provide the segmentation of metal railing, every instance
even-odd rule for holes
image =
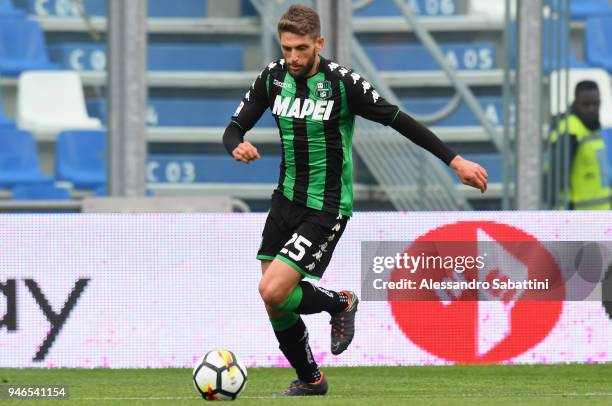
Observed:
[[[462,210],[469,209],[470,205],[464,197],[456,194],[454,183],[444,166],[439,160],[419,147],[407,141],[394,130],[366,120],[358,118],[354,143],[355,149],[397,210]],[[367,77],[381,95],[391,103],[401,105],[399,98],[393,92],[380,78],[373,64],[355,37],[352,50],[354,66]]]
[[[569,207],[570,148],[569,129],[567,125],[561,126],[561,122],[568,117],[570,107],[569,102],[572,98],[570,94],[570,67],[571,37],[570,22],[571,16],[569,0],[545,0],[544,5],[544,32],[543,39],[546,43],[546,52],[544,56],[546,63],[544,74],[549,79],[543,82],[543,90],[551,90],[547,93],[552,95],[554,86],[556,99],[550,98],[548,109],[544,109],[543,143],[542,154],[542,171],[544,175],[542,189],[542,206],[546,209],[560,209]],[[560,130],[563,127],[563,132],[552,138],[552,133]]]

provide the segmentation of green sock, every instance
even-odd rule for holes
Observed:
[[[290,328],[296,324],[300,318],[299,314],[293,313],[287,313],[286,315],[279,318],[270,318],[270,321],[275,332],[281,332],[286,330]]]
[[[276,309],[282,311],[290,313],[294,311],[300,304],[302,300],[303,294],[302,287],[298,284],[285,300],[284,302],[279,305]]]

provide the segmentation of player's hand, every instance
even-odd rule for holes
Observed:
[[[462,158],[461,156],[457,155],[450,163],[450,167],[454,170],[463,184],[477,188],[483,193],[487,190],[487,185],[488,175],[485,169],[480,165],[474,162]]]
[[[253,161],[260,158],[260,155],[255,147],[248,141],[244,141],[237,146],[233,151],[232,154],[235,160],[244,162],[244,163],[248,164]]]

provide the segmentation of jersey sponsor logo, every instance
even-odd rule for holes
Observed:
[[[327,80],[319,82],[316,83],[316,97],[322,100],[326,100],[332,96],[332,93],[331,82]]]
[[[275,79],[273,80],[273,84],[277,86],[282,88],[286,88],[290,89],[294,87],[293,86],[291,83],[280,82],[279,80]]]
[[[300,118],[302,119],[308,117],[314,120],[319,120],[326,121],[330,118],[334,102],[333,100],[316,100],[285,97],[277,95],[275,99],[272,111],[273,115],[290,118]]]

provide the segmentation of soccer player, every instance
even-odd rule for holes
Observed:
[[[390,127],[432,153],[454,169],[462,182],[485,191],[487,187],[487,173],[480,165],[463,159],[452,151],[431,132],[378,94],[369,82],[350,69],[328,60],[320,55],[325,40],[320,33],[319,16],[313,9],[295,4],[278,20],[278,30],[284,58],[270,63],[258,76],[236,110],[223,136],[224,145],[233,158],[247,164],[261,157],[255,147],[243,137],[256,123],[267,108],[271,109],[281,136],[282,158],[278,187],[272,195],[271,206],[264,228],[257,259],[261,261],[262,274],[259,289],[281,350],[297,373],[297,377],[282,394],[288,396],[324,395],[328,389],[328,383],[312,356],[306,327],[300,315],[327,311],[331,316],[331,351],[335,356],[345,351],[353,339],[358,298],[353,292],[327,290],[307,282],[304,278],[320,279],[329,263],[335,247],[352,213],[352,142],[355,114]]]

